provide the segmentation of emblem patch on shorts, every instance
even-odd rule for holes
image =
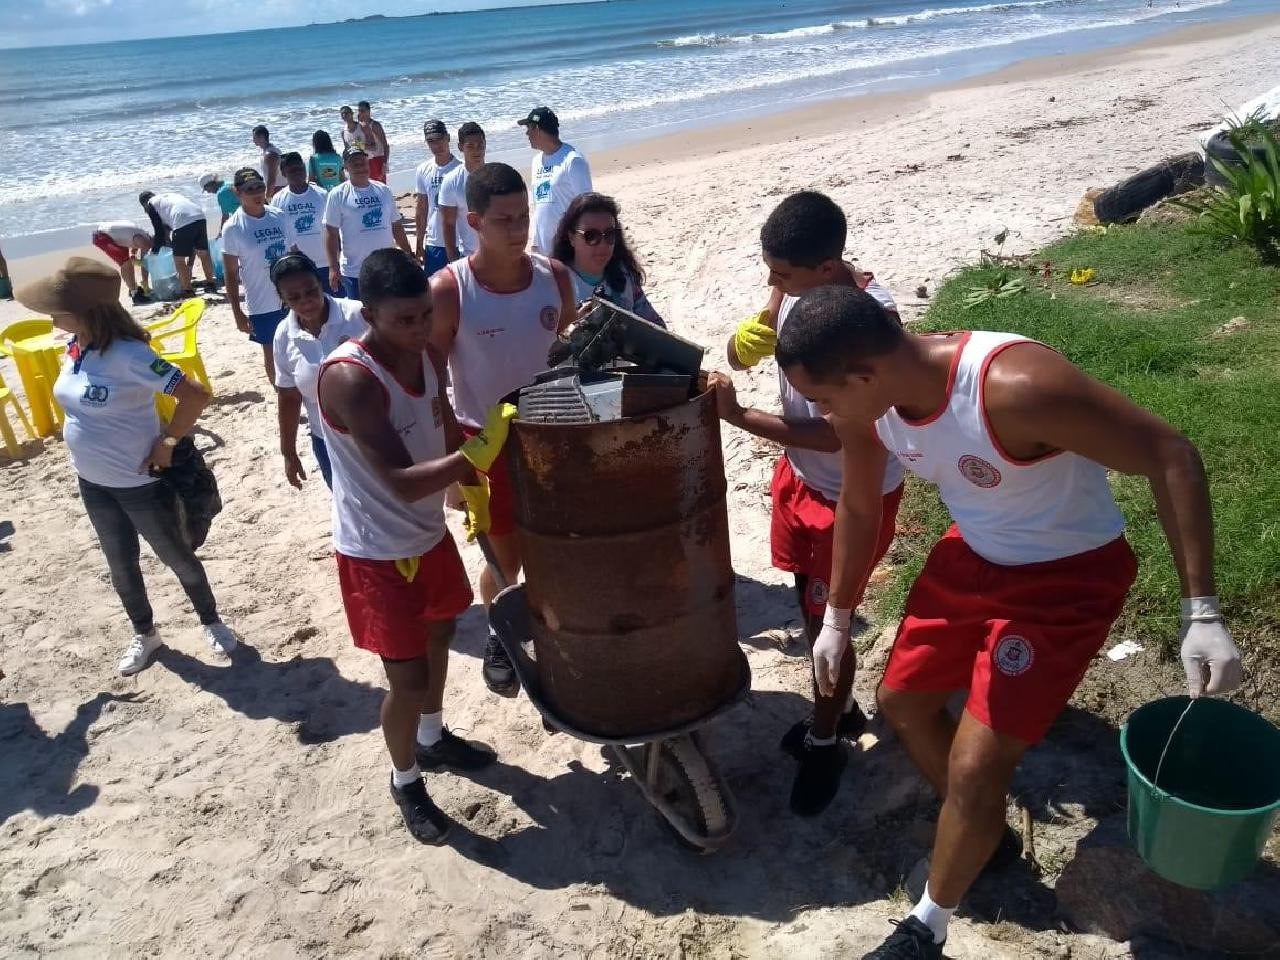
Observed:
[[[829,595],[829,586],[825,581],[818,579],[811,579],[809,590],[809,595],[811,603],[821,605],[827,602]]]
[[[1002,673],[1010,677],[1017,677],[1029,670],[1034,661],[1034,651],[1030,643],[1023,637],[1016,635],[1007,635],[998,642],[993,655],[996,667]]]
[[[973,455],[964,455],[959,459],[957,466],[962,476],[975,485],[981,488],[994,488],[1001,482],[1002,478],[1000,471],[986,460]]]
[[[549,331],[554,331],[558,325],[559,311],[556,307],[551,306],[547,306],[541,309],[539,318],[542,326]]]

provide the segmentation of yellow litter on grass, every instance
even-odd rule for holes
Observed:
[[[1082,268],[1073,269],[1070,278],[1070,283],[1074,285],[1085,285],[1092,281],[1096,275],[1095,270],[1090,267]]]

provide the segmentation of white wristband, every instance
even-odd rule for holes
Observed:
[[[1184,622],[1210,622],[1217,621],[1222,619],[1217,596],[1183,598],[1181,602],[1181,617]]]
[[[827,606],[822,620],[824,626],[829,626],[847,633],[850,626],[852,615],[852,608],[845,609]]]

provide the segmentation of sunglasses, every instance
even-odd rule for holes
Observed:
[[[578,229],[572,231],[581,236],[586,244],[593,247],[603,242],[611,245],[615,243],[620,235],[620,228],[610,228],[603,230],[591,228],[586,230]]]

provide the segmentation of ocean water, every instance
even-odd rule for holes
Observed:
[[[587,151],[696,124],[764,114],[819,99],[933,83],[985,72],[1028,57],[1071,52],[1131,41],[1171,28],[1274,9],[1275,0],[1011,0],[983,3],[936,0],[612,0],[596,2],[375,20],[195,37],[0,51],[0,141],[7,146],[0,181],[0,239],[10,258],[87,241],[87,229],[100,220],[141,215],[135,197],[143,189],[176,189],[201,199],[196,180],[205,171],[224,175],[258,156],[249,131],[257,123],[267,123],[277,146],[309,154],[311,132],[326,128],[340,145],[338,107],[368,98],[392,141],[391,185],[407,188],[411,169],[423,156],[421,122],[439,116],[454,130],[463,120],[478,120],[488,133],[491,158],[527,166],[528,152],[516,120],[535,105],[550,104],[561,117],[563,137]]]

